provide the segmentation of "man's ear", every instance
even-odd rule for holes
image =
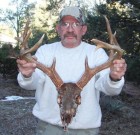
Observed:
[[[84,25],[82,28],[82,35],[86,35],[85,34],[87,31],[87,25]]]

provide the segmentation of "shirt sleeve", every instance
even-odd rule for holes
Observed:
[[[40,70],[36,68],[35,71],[36,72],[33,72],[32,76],[29,78],[25,78],[21,73],[20,71],[17,77],[17,80],[20,86],[25,89],[28,90],[35,90],[37,87],[37,83],[38,85],[39,80],[44,80],[45,78],[45,77],[44,73]],[[42,54],[42,49],[39,48],[36,53],[35,56],[36,56],[38,61],[42,63],[44,62],[43,53]]]
[[[121,92],[122,88],[124,85],[124,78],[123,76],[121,80],[116,82],[112,81],[111,80],[109,76],[110,72],[110,68],[106,68],[108,69],[105,69],[96,74],[96,78],[95,87],[97,90],[101,91],[107,95],[117,95]],[[97,57],[97,66],[102,64],[106,62],[108,60],[108,56],[107,55],[104,51],[104,50],[101,49],[98,54]]]

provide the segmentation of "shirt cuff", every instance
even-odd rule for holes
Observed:
[[[18,74],[20,74],[23,80],[27,81],[32,80],[32,76],[27,78],[28,77],[23,76],[21,72]]]
[[[124,85],[124,77],[123,77],[117,81],[110,80],[112,79],[110,77],[108,73],[107,80],[108,84],[113,87],[120,87]]]

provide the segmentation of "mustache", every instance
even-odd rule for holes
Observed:
[[[77,35],[72,32],[68,32],[64,35],[64,37],[68,37],[71,36],[77,38]]]

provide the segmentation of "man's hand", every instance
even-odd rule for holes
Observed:
[[[22,74],[23,76],[27,78],[31,77],[32,73],[34,72],[36,68],[36,64],[35,63],[27,62],[24,60],[17,59],[17,65],[19,70]],[[36,60],[35,57],[34,60]]]
[[[127,65],[124,59],[120,59],[122,60],[114,60],[113,63],[110,68],[110,79],[113,81],[117,81],[121,79],[122,77],[123,76],[124,76],[126,71]]]

